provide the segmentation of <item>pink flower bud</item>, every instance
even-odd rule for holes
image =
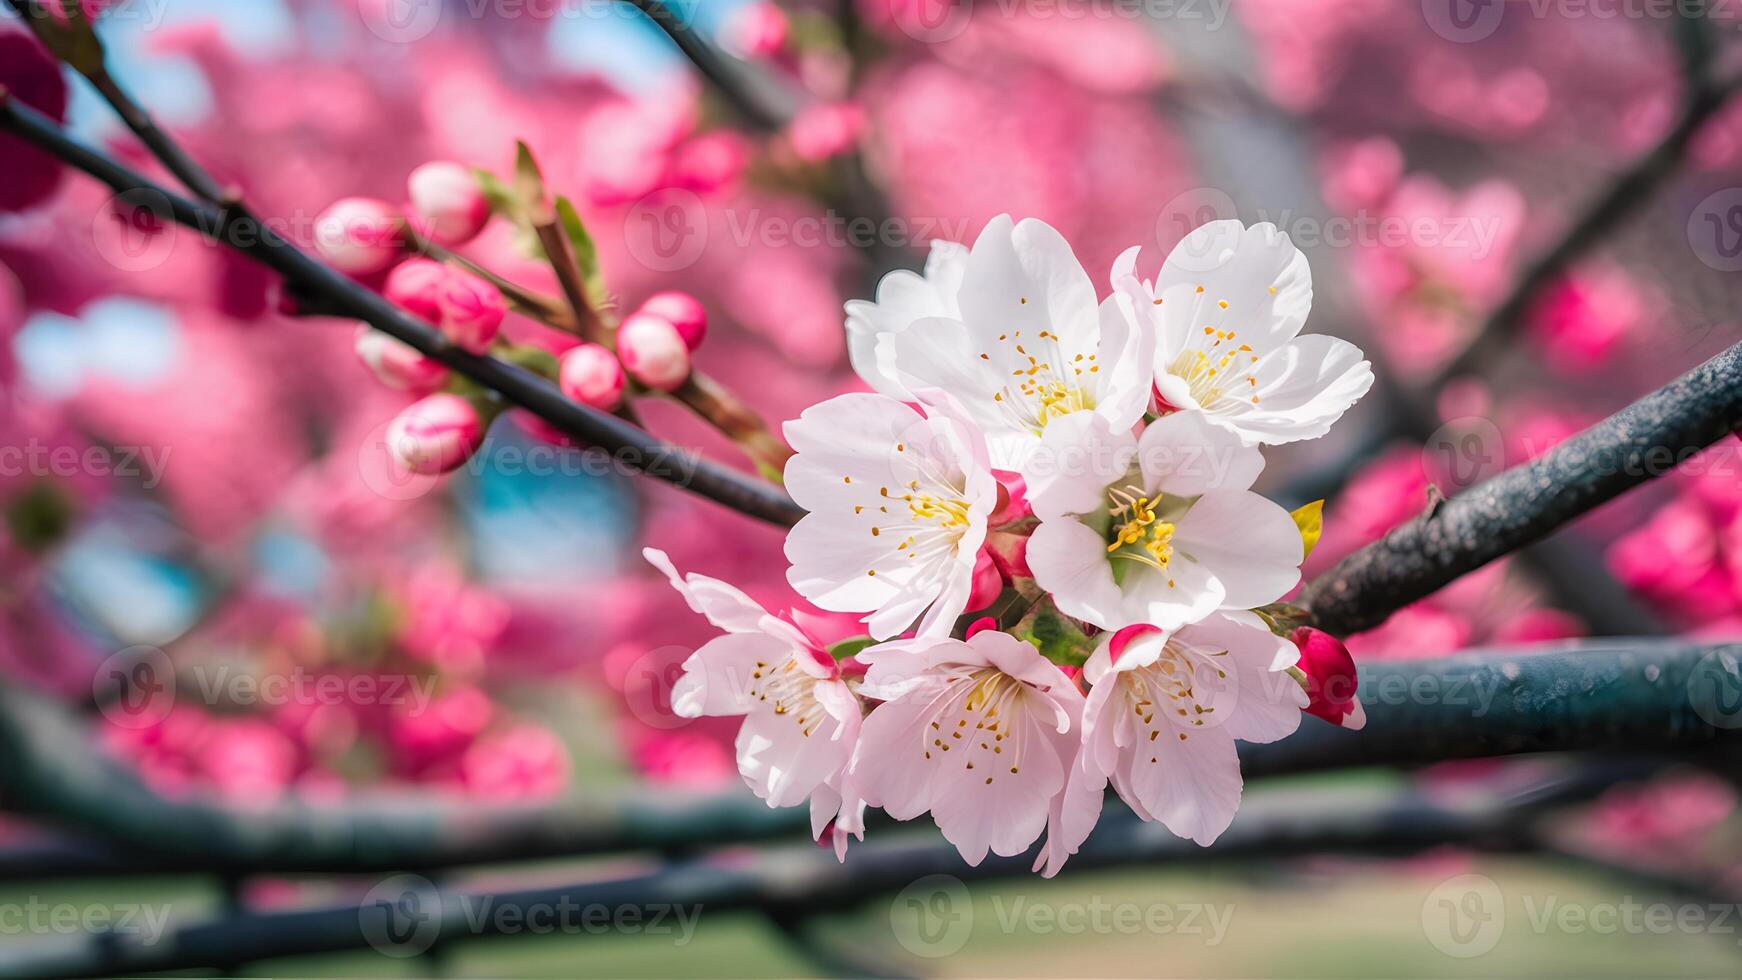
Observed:
[[[705,338],[707,327],[707,313],[702,303],[690,294],[679,291],[666,291],[653,295],[641,305],[638,312],[659,317],[667,321],[676,328],[688,351],[695,351]]]
[[[390,388],[421,394],[426,394],[441,386],[447,379],[447,369],[440,363],[426,356],[398,339],[364,324],[360,326],[356,335],[355,350],[359,358],[378,380]]]
[[[776,4],[760,0],[741,7],[730,16],[723,31],[722,43],[728,50],[742,58],[749,59],[765,58],[779,53],[786,44],[789,33],[789,22],[787,16]]]
[[[973,621],[967,628],[964,635],[964,639],[970,639],[979,633],[986,630],[997,630],[997,618],[990,616],[984,616]]]
[[[636,313],[622,323],[617,336],[619,356],[629,375],[647,387],[662,391],[675,391],[688,378],[691,368],[688,348],[678,330],[666,319],[645,313]]]
[[[970,611],[988,608],[1001,595],[1005,584],[996,564],[987,550],[983,549],[977,554],[973,573],[971,590],[965,608]]]
[[[624,372],[616,356],[601,345],[588,343],[574,348],[562,355],[559,364],[559,385],[564,395],[577,402],[604,411],[613,411],[620,405],[625,382]]]
[[[989,532],[986,541],[986,548],[1002,575],[1007,579],[1012,581],[1018,578],[1032,578],[1033,574],[1027,562],[1026,554],[1029,538],[1026,534],[1019,535],[1007,532]]]
[[[989,520],[989,527],[1000,527],[1032,516],[1032,508],[1026,496],[1026,481],[1020,474],[1013,471],[995,470],[994,475],[998,483],[997,505]]]
[[[1308,713],[1334,724],[1353,730],[1362,728],[1366,721],[1363,707],[1356,696],[1358,680],[1355,664],[1348,650],[1340,640],[1330,634],[1311,627],[1299,627],[1290,634],[1290,640],[1300,651],[1298,667],[1307,678]]]
[[[463,165],[448,161],[435,161],[424,164],[413,171],[408,179],[408,190],[412,209],[427,227],[429,236],[444,244],[457,246],[477,236],[489,221],[491,209],[475,175]]]
[[[385,271],[397,261],[402,252],[401,216],[391,205],[376,199],[354,197],[338,200],[318,216],[314,226],[314,245],[317,252],[333,267],[351,276],[369,276]]]
[[[435,326],[453,343],[475,354],[485,353],[493,342],[507,313],[506,302],[495,287],[464,271],[453,269],[432,260],[419,258],[407,261],[394,270],[385,283],[384,295],[391,301]]]
[[[424,398],[404,410],[388,427],[385,438],[389,452],[398,463],[410,472],[429,475],[449,472],[464,464],[477,450],[483,439],[484,429],[476,409],[466,399],[450,394],[434,394]]]
[[[800,111],[790,124],[786,134],[788,143],[800,159],[813,162],[825,160],[851,149],[863,129],[864,119],[862,111],[856,106],[845,103],[824,103],[810,106]]]

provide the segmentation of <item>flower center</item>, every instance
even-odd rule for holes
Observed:
[[[1175,715],[1176,726],[1189,729],[1206,726],[1206,717],[1216,711],[1199,696],[1196,684],[1199,667],[1213,671],[1218,680],[1226,680],[1227,673],[1213,658],[1226,656],[1226,651],[1205,651],[1170,640],[1154,664],[1132,670],[1122,676],[1120,688],[1139,728],[1147,731],[1147,740],[1154,743],[1168,723],[1157,724],[1155,717],[1157,710]],[[1181,743],[1189,740],[1186,730],[1175,733]],[[1157,763],[1159,756],[1151,756],[1150,763]]]
[[[1261,401],[1256,393],[1257,379],[1251,372],[1260,358],[1250,345],[1239,341],[1237,331],[1206,325],[1188,346],[1179,353],[1167,369],[1168,373],[1186,382],[1191,396],[1199,405],[1207,409],[1224,397],[1247,397],[1254,406]],[[1222,312],[1228,309],[1227,301],[1219,301],[1216,305]],[[1203,288],[1199,287],[1199,305],[1203,303]],[[1242,384],[1246,387],[1243,393],[1236,394]]]
[[[1015,366],[1010,372],[1013,381],[994,393],[993,399],[1018,425],[1039,435],[1051,420],[1080,411],[1093,410],[1095,402],[1091,389],[1085,386],[1099,371],[1096,354],[1076,354],[1068,357],[1059,344],[1059,336],[1043,328],[1036,337],[1035,348],[1039,353],[1031,353],[1020,331],[1000,335],[998,341],[1012,346],[1015,355],[1005,354],[1000,359]],[[982,360],[991,361],[993,356],[988,352],[979,354]]]
[[[947,683],[950,692],[926,732],[929,744],[924,751],[925,760],[941,762],[953,758],[960,759],[964,769],[984,773],[982,785],[991,785],[1000,774],[1020,774],[1022,758],[1020,711],[1025,690],[1023,682],[995,668],[958,668]],[[948,756],[952,749],[959,751],[957,756]]]
[[[1110,508],[1109,542],[1106,548],[1109,560],[1132,561],[1154,569],[1166,576],[1175,552],[1173,541],[1176,531],[1175,521],[1190,504],[1163,494],[1148,497],[1139,487],[1109,488]],[[1165,519],[1157,511],[1167,511],[1172,519]],[[1170,575],[1167,580],[1170,587],[1176,584]],[[1120,571],[1119,565],[1114,567],[1117,578]]]
[[[794,657],[790,657],[779,666],[771,669],[768,663],[761,661],[756,662],[749,693],[760,702],[771,702],[775,716],[789,717],[797,724],[803,736],[809,738],[826,717],[826,712],[815,696],[815,689],[818,679],[804,670]]]

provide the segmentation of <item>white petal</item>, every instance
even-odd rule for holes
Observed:
[[[759,631],[762,618],[767,615],[766,610],[735,587],[715,579],[694,573],[681,577],[666,553],[657,549],[647,548],[643,550],[644,558],[665,574],[673,587],[681,594],[692,609],[706,618],[715,626],[728,632],[746,633]]]
[[[1286,510],[1256,493],[1242,492],[1211,492],[1199,499],[1179,522],[1174,540],[1176,552],[1185,551],[1217,578],[1225,592],[1222,605],[1246,610],[1277,600],[1299,582],[1303,548],[1298,528]]]
[[[752,790],[772,807],[794,806],[804,802],[813,790],[838,774],[848,762],[851,747],[832,737],[836,722],[831,718],[824,721],[807,737],[794,713],[778,715],[771,710],[757,710],[747,715],[735,741],[740,772]]]
[[[1218,727],[1231,738],[1261,743],[1275,741],[1296,732],[1307,698],[1302,688],[1285,670],[1298,659],[1298,650],[1287,640],[1274,634],[1249,612],[1234,613],[1217,613],[1179,631],[1179,640],[1198,646],[1226,651],[1229,678],[1235,686],[1234,696],[1217,700]]]
[[[1240,340],[1255,347],[1261,355],[1287,342],[1300,332],[1309,314],[1312,300],[1311,272],[1305,257],[1273,224],[1264,223],[1245,228],[1238,220],[1222,220],[1200,226],[1178,244],[1166,260],[1155,282],[1155,294],[1164,301],[1160,306],[1170,336],[1184,337],[1205,327],[1236,329]],[[1158,358],[1172,359],[1164,342],[1158,350]]]
[[[1139,442],[1138,457],[1147,487],[1182,497],[1197,496],[1213,490],[1243,491],[1250,488],[1262,471],[1265,462],[1259,450],[1244,445],[1238,436],[1214,424],[1203,412],[1181,411],[1163,417],[1148,426]]]
[[[1035,514],[1044,521],[1101,510],[1107,505],[1106,488],[1126,475],[1137,455],[1138,443],[1128,430],[1115,431],[1097,414],[1077,413],[1052,421],[1042,435],[1039,446],[1022,467],[1028,501]]]
[[[1338,338],[1315,334],[1298,337],[1262,358],[1255,371],[1259,404],[1229,423],[1255,441],[1273,445],[1320,437],[1358,400],[1371,388],[1374,380],[1370,363],[1364,359],[1360,349]]]
[[[1059,609],[1067,614],[1107,629],[1115,629],[1129,623],[1121,622],[1123,597],[1113,575],[1102,536],[1075,520],[1065,518],[1041,523],[1032,534],[1027,549],[1027,560],[1038,584],[1051,593]]]
[[[902,269],[886,275],[878,285],[875,302],[856,300],[846,303],[849,356],[855,371],[877,392],[907,401],[915,400],[895,376],[891,348],[881,340],[906,329],[919,320],[931,317],[956,317],[958,308],[956,298],[966,267],[967,249],[958,243],[934,240],[923,277]]]
[[[1115,778],[1115,785],[1132,805],[1152,815],[1175,834],[1208,846],[1230,825],[1240,802],[1242,780],[1233,739],[1213,728],[1180,734],[1164,728],[1157,740],[1140,742],[1130,753],[1128,766],[1123,779]]]
[[[689,656],[682,665],[683,674],[674,685],[671,695],[673,712],[681,717],[727,716],[745,714],[753,704],[749,692],[758,663],[776,665],[785,663],[792,653],[790,648],[770,637],[759,633],[732,633],[709,641]]]

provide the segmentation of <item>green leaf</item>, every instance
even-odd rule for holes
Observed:
[[[1278,602],[1255,608],[1251,611],[1263,619],[1272,632],[1287,639],[1294,630],[1311,622],[1311,615],[1308,610],[1285,602]]]
[[[525,207],[512,188],[493,173],[481,168],[474,168],[473,172],[479,183],[480,188],[494,213],[505,218],[518,223],[525,212]]]
[[[546,197],[544,181],[538,165],[530,149],[524,141],[518,141],[517,146],[517,154],[514,183],[516,195],[523,204],[534,213],[543,208]]]
[[[1322,511],[1325,500],[1321,499],[1298,508],[1290,514],[1299,529],[1302,538],[1304,550],[1303,559],[1312,553],[1322,534]]]
[[[861,636],[843,640],[828,646],[828,653],[837,661],[845,660],[876,644],[875,640],[868,636]]]
[[[602,307],[607,299],[603,276],[598,260],[597,246],[572,203],[567,197],[558,197],[555,206],[560,225],[570,244],[580,276],[588,295],[589,302],[596,308]]]
[[[1047,660],[1060,665],[1081,667],[1097,645],[1075,621],[1059,612],[1048,597],[1034,606],[1012,631],[1013,635],[1034,645]]]

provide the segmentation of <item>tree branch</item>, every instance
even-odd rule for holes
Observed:
[[[1029,877],[1030,858],[993,856],[974,867],[963,866],[953,846],[933,839],[884,841],[859,846],[845,866],[821,849],[804,845],[758,852],[754,861],[693,860],[633,878],[491,893],[464,892],[434,887],[408,887],[400,908],[416,914],[395,922],[406,932],[388,931],[387,910],[364,902],[282,912],[241,914],[171,929],[154,944],[112,932],[0,952],[0,975],[113,976],[172,970],[232,967],[263,959],[368,948],[398,939],[443,944],[517,931],[527,922],[549,920],[557,910],[599,908],[646,911],[681,909],[710,915],[775,907],[801,910],[804,915],[851,910],[943,870],[962,883]],[[1506,853],[1524,848],[1527,838],[1514,798],[1488,798],[1449,808],[1408,791],[1255,793],[1214,847],[1204,848],[1120,811],[1110,812],[1065,870],[1067,874],[1144,865],[1283,860],[1318,854],[1407,855],[1450,843]],[[1561,801],[1577,802],[1611,783],[1595,780]]]
[[[208,799],[160,797],[128,767],[103,756],[73,716],[51,701],[0,685],[0,806],[140,855],[141,860],[172,859],[185,870],[223,870],[233,873],[362,873],[415,870],[622,851],[663,851],[792,837],[809,827],[805,808],[771,809],[741,790],[714,797],[662,792],[576,799],[538,807],[471,806],[422,795],[363,796],[339,805],[316,805],[294,800],[269,807],[233,808]],[[1671,640],[1573,644],[1553,652],[1480,652],[1439,659],[1362,665],[1359,693],[1370,720],[1365,730],[1354,733],[1306,718],[1300,731],[1277,743],[1241,746],[1242,768],[1248,779],[1354,766],[1415,766],[1451,759],[1549,752],[1689,751],[1742,746],[1742,734],[1715,723],[1731,721],[1695,699],[1711,693],[1709,684],[1737,679],[1736,647],[1696,647]]]
[[[781,489],[709,462],[655,438],[621,420],[570,401],[547,379],[516,365],[468,353],[449,344],[436,329],[408,314],[372,291],[315,260],[245,212],[193,202],[170,193],[135,172],[66,136],[52,121],[0,92],[0,126],[110,186],[117,193],[135,195],[134,203],[163,208],[160,217],[192,229],[282,274],[292,288],[320,299],[326,309],[370,324],[540,417],[581,442],[603,448],[634,471],[662,479],[748,515],[785,527],[804,514]]]
[[[1304,589],[1300,600],[1324,629],[1340,635],[1378,626],[1395,610],[1429,595],[1461,576],[1537,540],[1636,485],[1665,474],[1692,455],[1742,427],[1742,344],[1738,344],[1618,413],[1579,434],[1533,462],[1513,468],[1459,494],[1436,510],[1401,526],[1348,557]]]

